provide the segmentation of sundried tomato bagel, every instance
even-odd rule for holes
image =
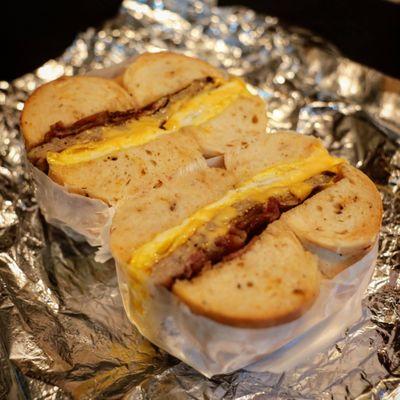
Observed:
[[[321,279],[330,278],[362,257],[375,243],[381,225],[382,207],[379,192],[367,176],[341,159],[330,155],[318,139],[289,132],[267,134],[261,139],[250,143],[245,148],[228,150],[224,154],[224,162],[221,168],[206,168],[191,175],[176,177],[161,187],[152,189],[143,194],[126,197],[118,206],[111,230],[111,248],[113,255],[135,285],[166,287],[194,312],[223,323],[243,327],[266,327],[290,321],[302,315],[313,303],[318,295]]]
[[[117,203],[124,195],[162,184],[178,172],[206,167],[206,159],[224,153],[227,149],[242,146],[247,140],[265,135],[266,123],[265,105],[261,98],[251,95],[242,79],[229,76],[201,60],[170,52],[142,54],[126,67],[119,79],[109,79],[89,76],[63,77],[39,87],[26,102],[21,119],[21,125],[30,161],[43,170],[55,181],[74,192],[102,200],[112,205]]]

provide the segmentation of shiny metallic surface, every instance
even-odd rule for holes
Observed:
[[[328,44],[304,31],[285,28],[274,18],[262,16],[243,8],[217,8],[209,1],[140,1],[126,0],[119,15],[98,31],[91,29],[80,35],[59,59],[50,61],[36,71],[10,83],[0,83],[0,398],[21,399],[116,398],[143,399],[394,399],[399,397],[400,371],[400,245],[400,188],[400,97],[381,75],[343,58]],[[242,371],[210,380],[152,346],[129,323],[123,310],[113,263],[99,264],[94,261],[94,249],[87,244],[75,242],[57,229],[44,223],[37,206],[26,165],[18,125],[20,112],[28,95],[40,84],[65,74],[70,75],[110,66],[145,50],[158,50],[168,48],[199,56],[236,74],[242,75],[257,88],[266,101],[271,129],[296,129],[301,133],[318,135],[334,153],[345,157],[362,169],[379,185],[385,208],[378,263],[364,300],[364,317],[357,325],[348,330],[335,345],[304,361],[304,365],[282,374],[257,373]]]

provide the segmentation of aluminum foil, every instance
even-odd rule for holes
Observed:
[[[306,32],[282,26],[277,19],[260,15],[243,8],[217,8],[209,1],[140,1],[126,0],[116,18],[97,31],[92,29],[80,35],[59,59],[50,61],[34,72],[10,83],[0,82],[0,380],[0,398],[21,399],[98,399],[103,398],[150,399],[386,399],[399,398],[400,370],[400,259],[399,232],[400,199],[399,190],[400,168],[400,98],[396,84],[377,73],[341,57],[332,46]],[[38,210],[28,172],[18,126],[19,115],[25,99],[40,84],[64,74],[70,75],[110,66],[142,51],[160,49],[178,50],[201,57],[236,74],[245,76],[266,100],[271,129],[288,128],[319,136],[334,153],[345,157],[362,169],[378,184],[383,197],[385,211],[377,267],[364,299],[363,319],[346,332],[334,346],[304,361],[304,365],[280,374],[241,371],[208,379],[150,344],[129,323],[123,310],[113,263],[99,264],[94,261],[94,249],[87,244],[74,241],[59,230],[45,223]]]

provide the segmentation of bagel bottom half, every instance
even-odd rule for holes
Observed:
[[[269,225],[267,229],[251,243],[244,253],[226,262],[222,262],[207,270],[190,280],[177,280],[171,290],[196,313],[209,317],[217,321],[231,325],[249,327],[266,327],[290,321],[302,315],[311,305],[318,295],[321,277],[316,256],[306,251],[293,233],[278,221]]]

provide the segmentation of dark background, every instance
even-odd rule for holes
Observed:
[[[284,22],[309,29],[333,42],[343,54],[354,60],[372,67],[392,76],[400,78],[400,5],[383,0],[288,0],[242,1],[220,0],[219,5],[241,4],[270,15],[277,16]],[[39,1],[16,2],[2,2],[0,9],[0,43],[1,47],[0,80],[11,80],[38,67],[50,58],[58,57],[65,48],[71,44],[76,34],[91,26],[99,26],[104,21],[117,13],[121,0],[57,0],[50,3]]]

